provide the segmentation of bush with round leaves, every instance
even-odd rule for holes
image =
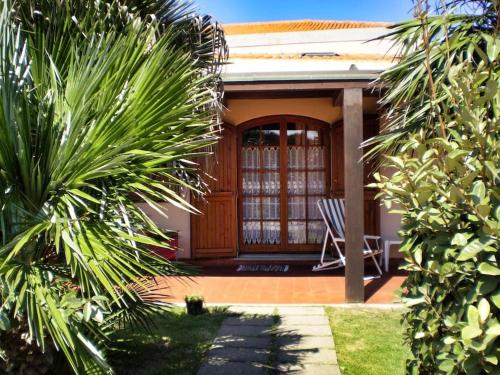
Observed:
[[[407,374],[498,374],[500,366],[500,236],[500,115],[498,13],[498,2],[486,2],[472,13],[458,15],[451,9],[443,9],[443,14],[431,17],[421,6],[416,19],[396,26],[394,36],[403,49],[400,63],[383,75],[389,90],[384,100],[388,107],[388,124],[375,147],[385,151],[383,166],[393,172],[390,176],[377,174],[375,186],[381,189],[379,196],[389,208],[402,215],[402,246],[405,262],[402,268],[408,271],[408,277],[404,284],[403,300],[409,307],[403,318],[406,328],[406,338],[413,354],[407,365]]]

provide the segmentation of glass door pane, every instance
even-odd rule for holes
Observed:
[[[283,121],[283,122],[257,126],[243,131],[241,157],[241,165],[242,243],[244,250],[259,251],[259,245],[266,249],[276,248],[281,251],[310,251],[319,248],[324,238],[326,229],[317,206],[317,201],[328,196],[329,191],[328,186],[328,142],[329,136],[328,129],[305,121]],[[287,160],[281,160],[282,155]]]
[[[328,172],[326,166],[327,149],[325,145],[325,132],[311,127],[307,129],[307,223],[307,242],[310,244],[318,244],[322,243],[326,231],[326,227],[318,208],[317,204],[318,200],[327,197],[327,192],[326,177]]]
[[[280,176],[280,124],[270,124],[245,130],[243,134],[243,144],[241,156],[242,164],[243,228],[243,244],[248,245],[278,245],[281,241],[281,227],[280,218],[281,212],[280,199],[281,195]]]
[[[326,149],[324,137],[322,131],[307,124],[289,122],[287,126],[287,151],[288,161],[287,165],[288,183],[288,240],[290,244],[320,244],[326,230],[321,216],[317,207],[317,201],[326,196],[326,178],[327,174],[326,165]]]
[[[295,123],[287,123],[287,153],[288,157],[287,168],[288,195],[287,199],[288,203],[288,244],[303,244],[307,243],[307,211],[306,207],[307,187],[306,170],[307,172],[306,159],[307,150],[306,143],[306,128],[305,124]]]

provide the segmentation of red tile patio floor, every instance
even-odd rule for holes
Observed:
[[[170,295],[164,298],[166,302],[182,302],[185,295],[196,294],[204,296],[206,303],[225,304],[229,303],[244,304],[334,304],[345,303],[344,293],[345,285],[345,279],[342,271],[328,271],[317,273],[311,272],[309,266],[297,266],[291,265],[290,271],[285,273],[252,273],[248,272],[240,273],[235,272],[236,266],[206,267],[202,269],[200,276],[190,278],[184,277],[168,277],[161,280],[161,284],[165,287],[162,293]],[[371,280],[365,282],[365,290],[366,304],[383,304],[397,302],[396,292],[401,286],[405,278],[403,273],[395,269],[378,279]]]

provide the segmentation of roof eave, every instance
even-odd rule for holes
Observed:
[[[232,73],[223,74],[222,78],[225,84],[249,83],[254,82],[258,83],[269,82],[280,82],[293,81],[306,82],[311,81],[315,82],[322,81],[373,81],[377,79],[382,72],[381,70],[355,70],[347,71],[326,71],[316,72],[312,71],[306,72],[285,72],[281,73],[275,72],[266,72]]]

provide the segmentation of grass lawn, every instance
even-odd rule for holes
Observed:
[[[408,348],[404,345],[402,335],[403,329],[400,322],[401,310],[396,311],[369,309],[344,309],[327,307],[326,311],[329,318],[335,342],[338,359],[342,375],[403,375],[405,371],[405,362],[410,353]]]
[[[195,374],[200,366],[204,355],[211,345],[223,320],[231,314],[224,309],[211,309],[208,313],[198,316],[188,316],[183,308],[175,308],[165,313],[160,319],[155,319],[156,327],[153,331],[153,336],[141,330],[131,330],[118,331],[114,338],[118,340],[118,345],[124,351],[113,354],[111,361],[118,375],[142,375],[169,374],[190,375]]]

